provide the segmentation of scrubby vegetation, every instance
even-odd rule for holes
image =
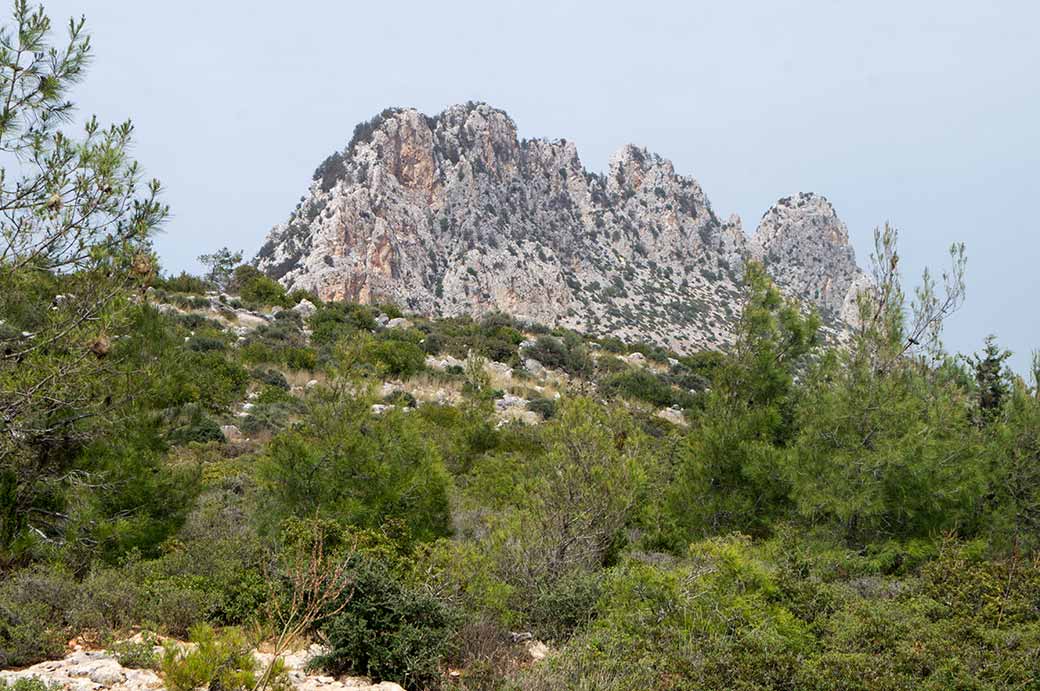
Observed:
[[[0,123],[0,145],[77,166],[83,177],[51,178],[23,189],[48,189],[3,216],[0,260],[0,667],[24,665],[61,655],[72,635],[99,643],[140,628],[195,641],[193,649],[170,644],[159,661],[146,646],[116,648],[127,664],[160,667],[170,689],[241,688],[283,684],[277,663],[264,670],[245,652],[262,637],[280,654],[296,635],[326,642],[323,669],[399,682],[409,689],[1036,689],[1040,661],[1040,360],[1029,383],[1006,368],[1007,354],[991,338],[974,357],[951,357],[938,342],[942,321],[963,297],[963,253],[957,249],[943,286],[926,279],[908,305],[898,277],[894,231],[877,234],[876,289],[861,300],[861,327],[842,346],[823,343],[818,320],[784,299],[758,265],[748,266],[738,343],[727,353],[681,354],[519,322],[503,314],[440,320],[404,314],[391,305],[326,304],[310,293],[290,293],[225,250],[207,256],[208,276],[161,276],[148,240],[164,216],[156,185],[138,192],[136,167],[125,156],[130,128],[92,129],[75,149],[56,129],[28,132],[16,126],[63,107],[62,88],[82,67],[88,50],[75,24],[67,64],[16,71],[0,64],[6,90],[25,95]],[[16,39],[32,54],[45,54],[46,20],[18,5]],[[533,663],[524,645],[533,638],[551,646],[547,659]]]

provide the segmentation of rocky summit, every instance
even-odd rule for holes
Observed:
[[[612,155],[606,175],[585,171],[572,141],[518,138],[516,125],[505,112],[482,103],[453,106],[433,118],[412,109],[391,109],[358,126],[348,146],[320,164],[306,194],[287,220],[272,230],[254,261],[258,267],[288,287],[313,290],[319,297],[369,303],[390,301],[421,314],[447,316],[500,310],[520,318],[633,341],[651,341],[679,351],[722,347],[732,342],[739,310],[743,262],[752,257],[761,261],[784,292],[816,307],[828,326],[840,331],[855,318],[855,295],[868,281],[856,263],[846,228],[824,197],[804,193],[781,199],[763,215],[757,233],[747,238],[737,215],[721,221],[697,181],[677,174],[669,160],[630,144]]]

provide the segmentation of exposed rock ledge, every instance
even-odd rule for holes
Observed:
[[[162,678],[152,670],[127,668],[121,665],[112,653],[102,650],[90,650],[78,645],[62,660],[45,661],[21,670],[0,671],[0,679],[11,683],[20,678],[36,677],[49,684],[57,684],[71,691],[159,691],[165,688]],[[283,655],[291,684],[297,691],[403,691],[402,687],[395,683],[386,681],[375,684],[365,678],[323,676],[305,672],[306,663],[316,653],[315,647]],[[271,654],[253,652],[263,666],[271,660]],[[157,647],[156,652],[161,654],[162,647]]]

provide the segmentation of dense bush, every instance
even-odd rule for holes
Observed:
[[[243,264],[235,269],[228,289],[238,294],[243,303],[253,309],[276,306],[287,307],[293,306],[283,286],[273,279],[263,274],[253,266]]]
[[[362,357],[368,362],[375,366],[377,372],[385,376],[397,378],[406,378],[421,372],[425,367],[425,353],[419,346],[412,342],[405,340],[382,338],[366,340],[362,350]]]
[[[613,395],[643,401],[659,407],[665,407],[676,405],[683,407],[692,407],[695,399],[687,392],[672,386],[665,380],[648,370],[639,368],[630,368],[610,375],[600,381],[600,385],[604,392]]]
[[[366,551],[352,559],[351,570],[352,586],[350,599],[344,610],[330,619],[322,628],[330,649],[312,663],[336,675],[347,673],[400,683],[407,688],[427,688],[438,684],[444,658],[452,652],[457,616],[450,604],[423,587],[399,560],[386,552]]]
[[[490,313],[478,320],[467,317],[445,319],[430,323],[420,322],[418,326],[425,334],[423,349],[430,354],[449,354],[459,359],[466,359],[471,352],[487,359],[512,365],[519,365],[518,346],[524,341],[523,331],[526,326],[501,313]]]
[[[278,435],[270,442],[261,466],[272,518],[287,516],[323,516],[363,527],[377,528],[393,518],[405,525],[408,540],[422,540],[444,535],[448,530],[448,478],[436,448],[430,444],[422,419],[394,408],[376,417],[370,412],[370,400],[355,398],[346,392],[326,391],[313,395],[301,424]]]
[[[536,360],[548,368],[561,369],[569,374],[587,376],[592,368],[592,360],[581,338],[573,332],[564,332],[563,336],[540,335],[535,343],[524,348],[524,357],[528,357]]]
[[[359,331],[373,331],[376,327],[375,316],[369,307],[361,305],[346,303],[328,303],[320,307],[309,319],[309,324],[312,331],[312,342],[321,346],[331,346],[344,337],[354,334]]]
[[[231,629],[218,633],[209,625],[200,624],[191,629],[190,638],[195,647],[186,650],[174,643],[166,644],[161,663],[164,682],[171,691],[189,691],[201,687],[215,687],[232,691],[247,691],[254,688],[258,664],[251,651],[244,633]]]

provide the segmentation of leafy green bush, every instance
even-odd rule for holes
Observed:
[[[130,640],[118,641],[109,646],[109,650],[121,665],[128,668],[145,669],[158,669],[160,664],[160,656],[156,653],[155,648],[158,644],[156,637],[148,632],[142,632],[140,640],[136,641]]]
[[[403,390],[395,390],[383,398],[384,403],[391,405],[396,405],[409,408],[415,408],[417,405],[417,399],[410,393]]]
[[[232,691],[247,691],[253,688],[256,681],[257,662],[251,652],[252,644],[241,631],[227,628],[219,634],[210,626],[201,624],[191,628],[190,638],[195,647],[186,649],[173,642],[166,644],[162,658],[161,665],[165,685],[172,691],[189,691],[201,687],[215,687]]]
[[[318,356],[316,351],[310,348],[298,347],[293,347],[285,350],[284,357],[284,362],[287,367],[293,370],[303,370],[312,371],[317,368]]]
[[[290,387],[284,375],[277,370],[273,369],[256,368],[250,372],[250,376],[255,380],[265,385],[270,386],[277,387],[288,391]]]
[[[190,442],[203,443],[211,441],[223,441],[224,437],[220,425],[199,406],[194,404],[188,404],[166,412],[164,422],[168,430],[166,437],[167,441],[173,445],[186,444]]]
[[[350,303],[332,302],[322,306],[308,319],[312,333],[311,339],[313,343],[323,346],[330,346],[345,337],[361,331],[370,332],[376,328],[376,323],[371,309],[367,306]]]
[[[77,597],[77,588],[74,580],[60,570],[40,565],[16,572],[0,581],[0,667],[5,668],[24,666],[61,656],[66,644],[65,614]]]
[[[598,572],[577,571],[566,575],[550,585],[539,588],[531,599],[523,604],[532,627],[542,640],[564,641],[591,622],[596,617],[596,606],[602,591],[602,574]]]
[[[157,289],[177,293],[203,294],[210,289],[210,285],[203,278],[192,275],[182,271],[178,276],[160,276],[153,281],[153,287]]]
[[[563,370],[569,374],[582,376],[590,374],[592,367],[592,361],[580,336],[572,332],[564,332],[562,337],[546,335],[539,336],[534,344],[524,348],[523,357],[533,358],[548,368]]]
[[[36,676],[29,677],[21,677],[10,682],[6,679],[0,678],[0,691],[58,691],[63,688],[61,684],[55,683],[49,683]]]
[[[256,268],[249,265],[241,265],[235,269],[229,288],[231,292],[237,292],[243,302],[254,309],[270,306],[292,307],[283,285],[259,272]]]
[[[265,514],[273,520],[288,516],[309,517],[326,517],[363,527],[377,528],[393,518],[407,527],[408,539],[426,540],[447,534],[449,514],[447,491],[449,481],[436,447],[430,443],[423,418],[393,408],[378,416],[372,416],[370,399],[353,397],[348,391],[318,391],[308,399],[308,408],[300,424],[276,436],[266,448],[259,467],[270,509]]]
[[[365,342],[362,351],[363,358],[377,367],[378,371],[387,376],[406,378],[421,372],[425,367],[425,354],[419,346],[409,341],[393,339],[372,339]]]
[[[422,345],[425,351],[430,354],[446,353],[460,359],[466,359],[471,352],[488,359],[514,365],[519,365],[517,347],[524,339],[522,331],[523,326],[511,318],[500,313],[490,313],[478,320],[466,317],[444,319],[431,323],[419,322],[418,327],[426,334]]]
[[[216,351],[221,351],[227,349],[227,344],[223,338],[210,336],[200,335],[197,334],[188,341],[188,346],[191,350],[199,352]]]
[[[408,688],[428,688],[440,679],[442,660],[451,653],[457,616],[449,604],[415,582],[386,554],[363,552],[353,560],[352,576],[354,580],[353,594],[346,608],[321,628],[328,642],[330,651],[312,662],[335,675],[347,673],[397,682]]]
[[[555,416],[557,408],[557,403],[555,400],[543,397],[532,397],[527,404],[527,409],[540,415],[547,420]]]
[[[667,407],[673,405],[678,405],[682,407],[692,407],[694,400],[692,396],[686,392],[675,388],[650,371],[640,368],[625,368],[627,369],[605,377],[600,383],[603,391],[612,395],[644,401],[658,407]]]

